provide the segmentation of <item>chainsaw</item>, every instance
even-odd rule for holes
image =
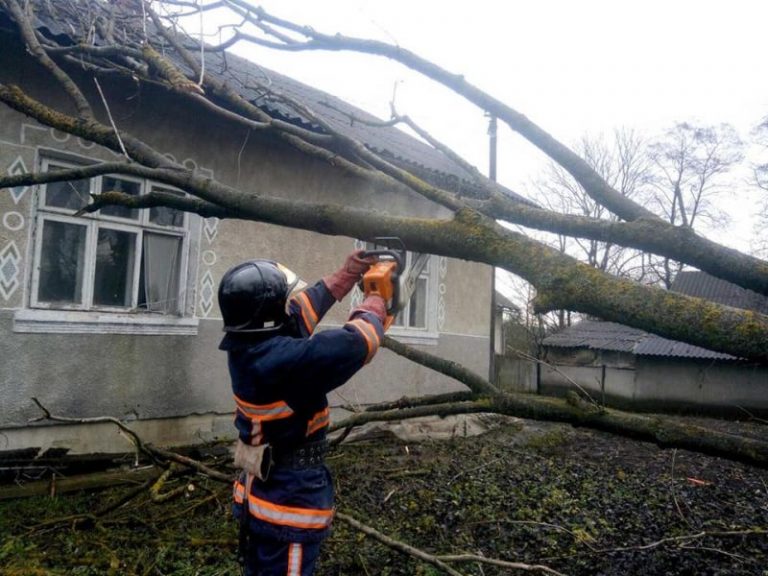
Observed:
[[[384,324],[384,330],[388,329],[394,321],[398,314],[410,300],[416,287],[418,279],[426,265],[429,258],[429,254],[414,254],[410,267],[405,270],[407,260],[405,247],[400,238],[375,238],[376,244],[388,245],[399,244],[399,249],[374,249],[364,252],[361,258],[374,258],[375,261],[364,275],[360,285],[365,297],[372,295],[378,295],[386,302],[386,318]]]

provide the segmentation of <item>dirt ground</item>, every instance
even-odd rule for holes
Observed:
[[[434,554],[471,554],[545,566],[568,575],[768,575],[768,488],[765,470],[679,450],[662,450],[653,445],[564,425],[505,420],[491,423],[490,430],[479,436],[466,436],[455,426],[452,439],[404,440],[389,434],[373,434],[336,449],[327,461],[336,478],[338,509],[387,535]],[[182,474],[169,481],[163,492],[179,488],[180,495],[161,504],[151,501],[146,491],[106,515],[97,512],[127,496],[136,486],[0,502],[0,574],[238,575],[234,557],[236,529],[229,512],[229,486]],[[337,520],[332,538],[326,543],[317,576],[438,575],[436,568],[392,550]],[[452,564],[461,574],[483,576],[523,573],[476,562]],[[765,437],[768,427],[701,419],[702,424]]]

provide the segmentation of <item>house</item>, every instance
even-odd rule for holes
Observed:
[[[105,175],[88,180],[0,190],[0,341],[4,360],[0,367],[0,449],[62,447],[75,451],[122,452],[128,447],[112,427],[44,423],[32,426],[27,421],[41,414],[31,399],[36,398],[55,414],[75,418],[109,415],[129,422],[147,441],[172,444],[232,435],[232,400],[224,354],[217,350],[222,325],[216,299],[218,281],[229,267],[248,258],[267,257],[286,263],[309,282],[335,269],[360,241],[259,223],[208,219],[163,208],[135,211],[113,206],[87,216],[74,216],[92,192],[114,188],[137,195],[166,187],[150,180]],[[113,119],[123,129],[194,170],[241,189],[266,190],[283,198],[337,203],[381,210],[394,214],[433,217],[447,215],[444,209],[398,185],[373,185],[294,149],[268,133],[257,133],[211,115],[204,107],[174,98],[158,86],[116,76],[101,85]],[[255,85],[257,80],[311,108],[325,122],[433,183],[468,195],[474,192],[469,175],[430,147],[394,128],[374,128],[348,118],[375,119],[338,99],[230,54],[210,53],[206,58],[206,71],[231,86],[252,103],[280,119],[319,133],[322,129]],[[462,363],[481,374],[489,374],[492,270],[490,266],[432,256],[423,274],[416,293],[391,336]],[[116,159],[113,153],[82,139],[52,130],[0,104],[0,169],[12,175],[30,170],[51,170]],[[333,406],[356,405],[457,389],[456,383],[382,349],[376,360],[330,398]],[[36,32],[67,45],[87,39],[98,42],[111,5],[100,0],[42,1],[33,2]],[[63,92],[26,50],[10,17],[0,9],[0,84],[15,84],[49,105],[67,104]],[[99,103],[93,81],[77,65],[63,63],[84,92]],[[338,304],[322,324],[326,326],[342,325],[355,297]],[[113,34],[137,23],[135,15],[118,18]]]
[[[635,409],[667,409],[740,415],[768,413],[768,368],[730,355],[667,339],[613,322],[586,320],[543,339],[545,363],[539,365],[536,376],[536,389],[543,393],[562,392],[580,386],[598,400]],[[764,314],[768,312],[768,298],[699,271],[681,271],[671,286],[673,291],[710,300],[728,306],[753,310]]]

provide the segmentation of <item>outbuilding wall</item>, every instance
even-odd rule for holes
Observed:
[[[557,349],[549,348],[549,364],[540,365],[537,384],[540,393],[562,394],[570,390],[588,392],[595,400],[614,406],[638,410],[677,411],[726,415],[768,414],[768,367],[741,363],[699,359],[640,356],[611,352],[600,352],[582,349]],[[594,359],[588,363],[583,360],[590,356]]]

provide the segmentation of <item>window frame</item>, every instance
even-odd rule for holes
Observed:
[[[189,214],[183,213],[182,226],[160,225],[150,222],[150,209],[138,209],[137,219],[104,214],[100,211],[73,217],[71,209],[47,205],[48,184],[39,186],[34,218],[34,252],[28,305],[31,309],[53,311],[123,315],[127,314],[137,317],[164,317],[170,319],[188,317],[187,310],[188,280],[191,236]],[[47,302],[39,299],[40,276],[43,248],[43,232],[46,221],[60,222],[86,227],[86,242],[83,271],[82,303]],[[142,247],[145,241],[144,233],[150,233],[180,238],[180,256],[178,266],[178,298],[175,312],[166,313],[138,308],[142,258]],[[102,229],[133,233],[135,237],[133,253],[133,273],[129,306],[94,305],[93,300],[95,288],[96,254],[99,233]],[[140,196],[156,188],[171,192],[185,193],[166,184],[150,180],[114,174],[89,178],[88,193],[101,192],[104,178],[114,178],[138,184]],[[92,164],[86,161],[65,159],[46,155],[39,162],[42,171],[49,171],[51,166],[67,169]]]
[[[397,322],[397,317],[391,327],[411,331],[419,331],[423,332],[428,330],[430,326],[429,315],[430,306],[432,305],[432,295],[430,294],[432,257],[431,254],[417,280],[425,279],[424,300],[424,326],[416,326],[409,323],[413,297],[418,293],[418,287],[414,288],[414,292],[409,300],[402,309],[398,316],[404,320],[403,324]],[[410,268],[417,253],[407,251],[405,264],[406,270]]]

